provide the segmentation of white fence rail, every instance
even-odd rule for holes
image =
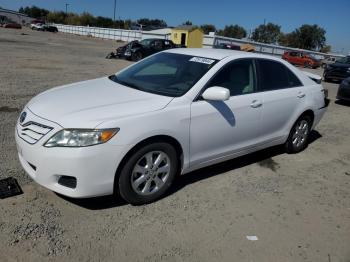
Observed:
[[[171,36],[167,35],[154,33],[135,30],[116,29],[106,28],[93,27],[83,26],[76,26],[68,25],[54,24],[58,29],[59,32],[74,34],[79,35],[88,36],[105,39],[125,41],[129,42],[135,40],[139,40],[149,38],[158,38],[167,39]]]
[[[134,30],[117,29],[105,28],[82,26],[65,25],[59,24],[54,24],[58,29],[59,32],[67,33],[86,36],[90,36],[98,38],[116,40],[124,41],[129,42],[135,40],[140,40],[150,38],[155,38],[170,39],[170,34],[166,34],[154,33],[146,31]],[[286,51],[300,51],[312,54],[319,58],[323,58],[326,54],[318,52],[307,50],[293,48],[275,45],[267,44],[245,40],[225,37],[219,36],[205,35],[203,41],[203,47],[210,48],[221,43],[227,43],[239,45],[246,44],[250,44],[254,46],[257,52],[262,53],[273,55],[280,56]],[[343,55],[335,54],[327,54],[327,56],[338,57],[343,57]]]

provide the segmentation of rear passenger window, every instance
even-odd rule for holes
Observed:
[[[270,60],[257,60],[259,71],[259,90],[262,91],[276,90],[281,89],[302,86],[302,84],[298,78],[296,77],[294,73],[289,70],[286,66],[281,63]]]

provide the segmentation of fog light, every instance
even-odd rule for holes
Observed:
[[[69,176],[60,176],[58,180],[58,184],[59,184],[63,186],[68,187],[73,189],[76,188],[77,183],[77,179],[75,177]]]

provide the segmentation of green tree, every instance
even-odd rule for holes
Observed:
[[[124,21],[124,27],[122,28],[129,30],[130,29],[132,24],[132,20],[128,19]]]
[[[304,24],[299,28],[295,30],[295,35],[297,36],[299,45],[298,48],[313,50],[316,50],[321,48],[325,45],[326,39],[325,35],[326,31],[322,28],[315,24],[314,25],[310,25]]]
[[[65,18],[64,20],[64,24],[73,25],[82,25],[80,21],[80,19],[79,15],[78,15],[74,13],[68,13]]]
[[[79,17],[78,22],[79,25],[85,26],[89,25],[90,26],[94,26],[96,23],[96,18],[94,16],[87,12],[83,12]]]
[[[67,15],[66,14],[65,12],[61,11],[57,12],[57,11],[53,12],[50,12],[47,16],[47,21],[50,22],[60,24],[65,24],[66,22],[65,20]]]
[[[182,25],[189,25],[187,26],[193,25],[191,21],[188,20],[184,22],[183,21]]]
[[[36,6],[34,6],[28,7],[28,6],[24,8],[22,6],[19,10],[19,12],[23,13],[29,16],[30,17],[38,19],[45,19],[49,13],[49,11],[45,9],[40,8]]]
[[[202,30],[204,34],[209,34],[210,32],[214,32],[216,31],[216,27],[214,25],[210,24],[204,24],[199,27],[202,29]]]
[[[329,45],[324,45],[319,51],[323,53],[327,53],[331,52],[331,46]]]
[[[143,29],[151,29],[149,30],[155,29],[167,27],[167,25],[165,21],[164,20],[156,19],[141,18],[136,21],[137,23],[142,25]]]
[[[222,36],[234,38],[240,39],[246,37],[247,33],[245,29],[242,27],[238,25],[226,25],[224,29],[217,32],[217,34]]]
[[[326,31],[322,28],[315,24],[311,25],[304,24],[299,28],[290,33],[285,34],[281,36],[278,42],[281,45],[298,48],[310,50],[321,50],[325,46],[326,40],[326,36],[325,38]]]
[[[267,23],[269,24],[262,24],[260,25],[253,31],[252,36],[252,40],[257,41],[255,42],[269,43],[267,44],[275,43],[279,40],[281,32],[280,29],[281,28],[279,25],[271,23]]]

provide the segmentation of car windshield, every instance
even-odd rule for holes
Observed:
[[[343,57],[337,60],[336,62],[346,64],[350,64],[350,56],[346,56],[348,57]]]
[[[143,60],[118,74],[112,76],[109,78],[113,81],[129,87],[143,91],[171,97],[177,97],[181,96],[191,89],[194,84],[208,72],[218,60],[181,54],[165,53],[159,53]]]
[[[152,40],[148,39],[144,39],[145,40],[141,40],[139,43],[144,46],[149,46]]]

